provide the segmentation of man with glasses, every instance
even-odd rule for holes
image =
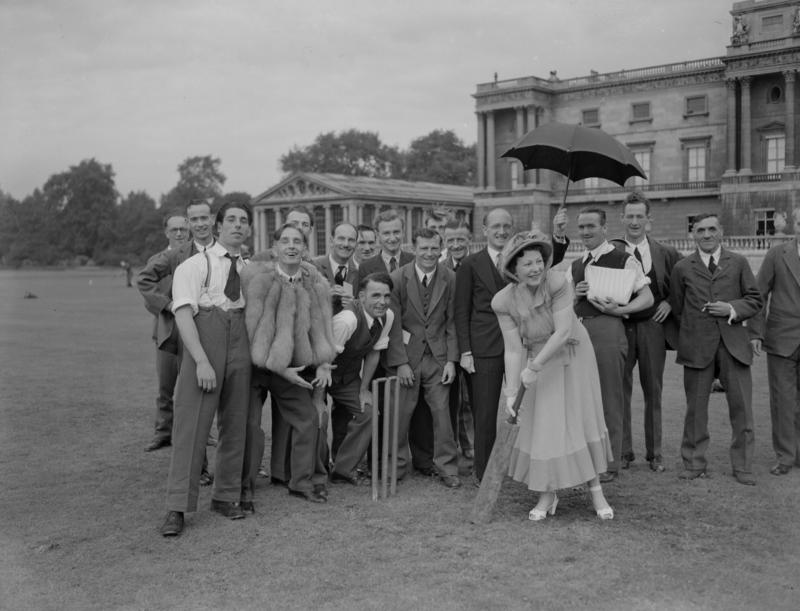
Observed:
[[[140,272],[137,279],[137,285],[148,306],[149,312],[159,312],[156,344],[158,350],[176,356],[180,361],[179,343],[179,335],[171,309],[172,303],[172,278],[177,267],[193,255],[204,252],[215,243],[212,231],[213,225],[211,207],[205,200],[194,199],[189,201],[184,210],[184,218],[192,234],[192,240],[187,234],[185,242],[176,248],[166,250],[153,257]],[[168,431],[157,432],[155,439],[144,449],[148,452],[171,445],[171,424]],[[200,482],[202,486],[211,485],[213,478],[206,468],[207,462],[205,459]],[[180,362],[176,366],[180,369]]]
[[[514,233],[514,219],[506,209],[494,208],[483,218],[483,233],[487,240],[487,247],[465,258],[456,273],[455,318],[461,367],[467,372],[467,387],[474,418],[474,431],[475,475],[481,480],[496,437],[498,408],[504,373],[504,342],[496,315],[491,306],[492,299],[506,284],[498,269],[499,259],[503,248]],[[570,242],[563,233],[568,219],[562,208],[554,219],[553,266],[562,260]]]

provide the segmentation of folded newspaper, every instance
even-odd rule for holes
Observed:
[[[588,298],[601,300],[612,299],[619,304],[624,305],[628,303],[632,295],[636,278],[636,272],[629,269],[617,269],[588,265],[585,270],[585,278],[589,285]]]

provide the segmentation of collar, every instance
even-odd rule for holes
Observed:
[[[281,269],[280,264],[276,264],[275,268],[280,277],[292,282],[296,280],[301,279],[302,275],[302,269],[298,269],[298,272],[292,276],[289,275]]]
[[[226,256],[229,252],[226,248],[221,245],[217,240],[213,245],[207,249],[207,252],[214,254],[221,258]],[[241,253],[233,254],[235,253],[230,253],[231,257],[235,257],[234,261],[235,260],[241,257]]]
[[[369,329],[370,328],[371,328],[375,319],[368,314],[365,309],[362,309],[364,315]],[[381,326],[382,328],[383,324],[382,321],[378,319]]]
[[[349,265],[349,261],[343,264],[337,263],[333,257],[331,253],[328,257],[331,267],[331,271],[335,274],[341,266],[345,267],[345,275],[347,275]]]
[[[711,256],[713,256],[716,265],[719,265],[721,254],[722,246],[721,248],[721,244],[714,253],[706,253],[699,249],[697,249],[704,264],[708,266]]]
[[[350,261],[351,261],[355,269],[358,270],[360,266],[358,261],[356,261],[355,257],[352,257]]]
[[[214,246],[217,242],[216,239],[212,238],[212,241],[210,245],[203,246],[196,241],[194,241],[194,243],[195,247],[198,252],[202,253]]]
[[[581,261],[585,261],[590,253],[594,262],[600,257],[614,249],[614,247],[606,240],[600,245],[592,251],[585,250]]]
[[[494,262],[497,260],[498,255],[500,255],[502,251],[499,251],[490,246],[487,245],[487,250],[491,260]]]
[[[646,235],[642,242],[635,244],[631,242],[625,237],[624,240],[628,249],[632,250],[637,249],[641,252],[649,251],[649,241]]]
[[[387,268],[389,267],[391,258],[394,258],[398,269],[400,266],[400,253],[393,257],[387,254],[385,251],[381,250],[381,255],[384,262]]]
[[[415,263],[414,265],[417,276],[420,282],[422,282],[424,277],[427,277],[427,284],[430,285],[431,280],[433,276],[434,276],[436,272],[436,267],[430,272],[425,272]]]

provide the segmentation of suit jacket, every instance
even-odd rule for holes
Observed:
[[[713,275],[703,261],[697,250],[677,263],[673,268],[670,299],[673,314],[680,325],[677,363],[694,368],[704,368],[713,362],[720,341],[723,341],[731,355],[745,365],[751,365],[753,356],[748,333],[742,322],[758,314],[763,304],[763,300],[747,259],[722,247],[719,263]],[[716,317],[703,310],[706,303],[718,301],[728,302],[736,311],[736,318],[729,326],[727,317]]]
[[[156,335],[157,348],[173,354],[178,354],[178,333],[173,314],[167,309],[167,305],[172,301],[172,278],[177,267],[187,259],[198,252],[195,246],[195,242],[192,240],[176,249],[165,250],[151,258],[146,265],[139,273],[137,279],[137,285],[145,301],[147,310],[158,316]],[[164,282],[168,279],[168,290],[163,290]]]
[[[387,362],[391,368],[407,363],[412,369],[419,365],[427,345],[438,362],[444,367],[448,361],[458,361],[459,357],[455,326],[454,310],[456,274],[438,262],[432,286],[427,316],[424,312],[416,271],[416,266],[412,264],[396,270],[391,275],[394,286],[392,291],[391,306],[395,319],[390,331],[390,339],[387,351]],[[408,343],[404,342],[403,331],[409,332],[410,336]]]
[[[487,247],[463,259],[457,274],[455,315],[457,328],[459,353],[472,352],[473,356],[484,358],[501,356],[504,352],[504,342],[496,315],[491,306],[492,299],[506,284],[489,256]],[[553,265],[560,263],[563,259],[570,241],[566,239],[564,245],[553,240]]]
[[[313,259],[312,263],[322,275],[326,277],[332,288],[335,284],[335,277],[336,269],[331,267],[330,257],[327,254]],[[354,297],[358,297],[358,289],[355,283],[357,278],[358,270],[351,258],[346,265],[347,269],[344,281],[352,285]],[[342,311],[343,308],[341,298],[337,296],[332,296],[333,316]]]
[[[785,357],[791,356],[800,344],[800,257],[798,253],[798,237],[791,241],[773,246],[765,256],[757,277],[758,286],[765,302],[759,313],[748,326],[751,339],[762,339],[762,347],[766,352]]]
[[[357,270],[355,286],[359,286],[362,279],[373,273],[384,272],[389,272],[385,264],[382,259],[382,252],[379,252],[378,254],[362,262],[359,266]],[[398,269],[415,260],[415,256],[411,253],[406,251],[401,251],[399,256]]]
[[[646,237],[649,244],[653,268],[656,278],[657,287],[663,301],[669,301],[671,288],[669,283],[674,265],[683,258],[682,254],[672,246],[658,242],[650,237]],[[675,318],[671,313],[663,324],[668,349],[677,350],[679,329]],[[612,244],[618,249],[624,252],[627,244],[624,238],[611,240]]]

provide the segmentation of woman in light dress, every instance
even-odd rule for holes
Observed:
[[[529,519],[537,521],[554,514],[558,503],[557,491],[587,483],[595,511],[600,519],[612,519],[614,514],[603,494],[597,475],[604,472],[612,458],[602,407],[599,377],[594,352],[587,332],[573,312],[573,288],[562,273],[550,270],[552,259],[552,244],[547,236],[537,232],[524,232],[513,237],[504,249],[500,267],[504,277],[513,281],[495,296],[492,306],[498,317],[505,344],[506,401],[509,414],[513,415],[513,408],[521,383],[526,389],[520,407],[520,429],[511,458],[509,475],[540,494],[537,505],[530,511]]]

